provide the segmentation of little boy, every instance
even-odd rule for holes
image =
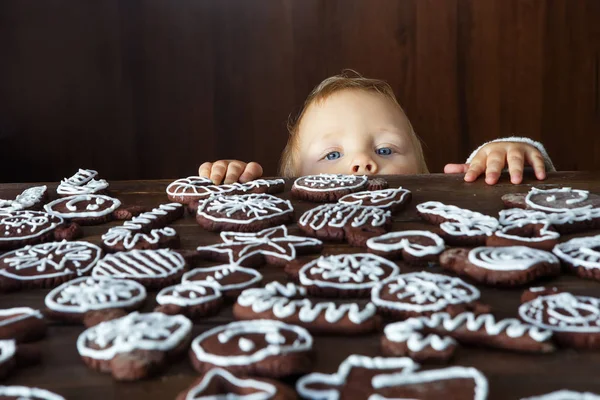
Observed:
[[[401,106],[397,101],[392,89],[386,82],[362,77],[353,71],[325,79],[310,93],[297,120],[288,126],[290,136],[281,158],[279,176],[291,177],[323,173],[378,175],[389,174],[424,174],[429,172],[425,162],[421,144]],[[544,148],[540,143],[524,138],[509,137],[484,144],[472,153],[465,164],[449,164],[445,166],[444,173],[465,173],[464,181],[471,182],[484,172],[488,184],[496,184],[507,162],[512,184],[521,183],[525,163],[532,166],[538,179],[544,179],[546,170],[553,171],[554,167]],[[236,160],[221,160],[214,162],[204,162],[199,169],[199,175],[210,178],[215,184],[239,182],[243,183],[262,176],[263,168],[256,162],[248,163]]]

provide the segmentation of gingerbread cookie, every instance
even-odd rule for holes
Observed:
[[[223,302],[222,294],[217,286],[207,281],[198,281],[194,282],[186,282],[164,288],[156,295],[156,301],[159,305],[154,311],[166,313],[170,315],[183,314],[190,318],[194,319],[213,315],[219,311]]]
[[[403,274],[390,278],[374,287],[371,294],[371,300],[376,306],[380,313],[400,319],[430,314],[441,311],[451,312],[453,315],[466,310],[476,308],[480,293],[478,289],[458,278],[421,271]]]
[[[283,192],[285,185],[285,180],[281,179],[271,180],[259,179],[243,183],[238,183],[219,185],[214,185],[210,179],[196,176],[190,176],[190,177],[179,179],[171,183],[166,190],[169,199],[178,203],[187,204],[203,200],[216,195],[238,195],[252,193],[267,193],[271,194]]]
[[[42,186],[32,187],[25,190],[13,200],[6,200],[0,199],[0,211],[9,212],[23,210],[35,210],[41,208],[41,204],[47,199],[47,186]]]
[[[22,247],[26,245],[31,245],[56,240],[71,240],[81,236],[82,234],[80,227],[76,224],[65,224],[63,218],[38,211],[21,210],[23,211],[5,212],[0,212],[0,251],[10,250]]]
[[[142,306],[146,298],[146,289],[140,284],[132,280],[105,278],[107,277],[82,277],[65,283],[49,292],[45,299],[46,315],[53,319],[74,323],[82,323],[89,313],[106,310],[123,310],[130,311],[138,309]]]
[[[233,310],[234,316],[238,319],[244,320],[251,319],[277,319],[284,322],[299,325],[315,333],[330,333],[359,334],[371,332],[378,328],[379,319],[376,315],[376,307],[370,303],[363,305],[352,303],[337,304],[333,302],[314,302],[307,298],[307,292],[305,288],[289,283],[285,285],[275,281],[268,284],[263,288],[256,288],[244,290],[238,298]]]
[[[41,313],[37,310],[27,307],[15,307],[17,308],[0,309],[0,340],[13,339],[20,343],[35,341],[39,340],[45,336],[46,332],[46,323]]]
[[[0,291],[10,291],[25,288],[51,288],[69,280],[89,273],[101,257],[101,249],[94,244],[82,241],[69,242],[63,241],[59,242],[52,242],[29,246],[3,254],[0,258]]]
[[[86,195],[75,195],[60,198],[49,203],[44,206],[45,211],[49,214],[61,217],[67,220],[75,222],[81,225],[94,225],[104,223],[113,220],[113,213],[121,204],[120,200],[105,195],[91,194]]]
[[[565,292],[561,293],[539,296],[532,300],[523,304],[519,308],[519,315],[521,319],[535,326],[553,331],[555,340],[564,346],[585,349],[600,349],[600,299],[594,297],[578,296]]]
[[[373,177],[372,176],[368,178],[367,185],[367,190],[372,191],[388,189],[389,185],[388,181],[383,178]]]
[[[325,204],[309,210],[304,213],[298,221],[298,226],[305,234],[325,240],[338,241],[346,240],[350,245],[358,247],[364,247],[367,240],[372,237],[381,235],[387,232],[392,222],[390,211],[375,207],[360,206],[351,204],[335,203],[337,204]]]
[[[313,362],[312,357],[313,338],[304,328],[274,320],[251,320],[234,322],[211,329],[201,334],[192,341],[190,356],[193,365],[196,370],[203,373],[215,367],[221,367],[233,373],[243,375],[258,375],[276,378],[305,373],[311,370]]]
[[[339,201],[340,203],[353,204],[363,206],[371,206],[388,210],[392,212],[396,212],[401,210],[411,201],[412,195],[410,191],[401,187],[397,188],[394,188],[378,190],[370,190],[349,194],[342,197]]]
[[[262,378],[244,378],[238,377],[223,369],[219,368],[213,368],[200,378],[196,380],[192,386],[178,395],[176,400],[225,399],[229,399],[233,400],[237,399],[276,400],[296,400],[297,396],[293,390],[280,382],[274,380]]]
[[[70,177],[62,180],[57,189],[57,194],[61,196],[65,196],[80,195],[102,193],[108,188],[108,183],[103,179],[98,180],[94,179],[98,174],[97,171],[89,169],[80,169],[77,173]]]
[[[576,274],[581,277],[591,279],[600,280],[600,235],[595,236],[575,238],[563,243],[558,244],[554,247],[553,252],[562,262],[565,265]]]
[[[521,303],[525,303],[535,299],[540,296],[555,294],[562,292],[556,287],[548,287],[538,286],[536,287],[531,287],[525,290],[522,294],[520,300]]]
[[[511,318],[498,320],[490,313],[476,315],[471,312],[464,312],[454,316],[440,311],[429,316],[416,317],[386,325],[382,339],[382,348],[385,355],[390,356],[409,356],[418,361],[447,361],[456,347],[456,342],[528,353],[547,353],[556,350],[551,340],[553,332],[524,323],[517,319]]]
[[[182,278],[182,283],[201,283],[205,281],[217,287],[224,296],[229,299],[235,299],[244,290],[248,288],[257,286],[263,279],[262,275],[257,271],[253,269],[241,267],[235,264],[226,264],[217,266],[204,268],[196,268],[184,274]]]
[[[208,230],[216,231],[257,232],[269,227],[290,223],[293,219],[294,210],[290,201],[281,199],[269,194],[246,194],[246,195],[216,196],[207,199],[199,203],[196,219],[199,225]]]
[[[520,400],[600,400],[600,395],[588,392],[577,392],[569,390],[560,390],[553,392],[538,396],[523,398]]]
[[[322,256],[304,265],[298,272],[299,283],[306,288],[311,295],[330,297],[369,297],[372,288],[385,279],[396,276],[401,269],[394,263],[377,255],[366,253],[357,253],[355,254],[346,254]]]
[[[160,249],[156,250],[134,250],[126,252],[121,252],[107,255],[102,259],[98,263],[92,270],[92,277],[107,277],[121,279],[130,279],[140,283],[148,288],[154,289],[161,288],[173,284],[179,280],[187,267],[185,259],[179,254],[169,249]]]
[[[256,233],[248,232],[221,232],[220,237],[224,243],[197,247],[197,256],[213,260],[252,267],[257,267],[266,263],[278,265],[284,265],[288,262],[295,259],[297,255],[322,251],[322,241],[313,238],[289,235],[286,226],[282,225],[276,227],[268,228]]]
[[[7,400],[65,400],[65,398],[57,394],[44,389],[21,386],[0,386],[0,398]]]
[[[166,226],[183,216],[183,207],[177,203],[171,203],[167,204],[162,204],[149,212],[145,212],[127,221],[121,226],[110,228],[107,233],[102,235],[103,245],[104,249],[111,252],[133,250],[146,250],[162,248],[177,248],[180,244],[180,239],[176,231],[172,228]]]
[[[334,202],[348,194],[362,191],[368,189],[368,180],[366,176],[362,175],[326,174],[310,175],[301,177],[295,180],[291,190],[292,196],[298,199],[316,202]]]
[[[543,277],[552,277],[560,274],[560,262],[553,254],[545,251],[523,246],[495,247],[484,247],[471,249],[457,248],[446,250],[440,257],[440,263],[443,268],[459,275],[467,276],[480,283],[498,286],[519,286]]]
[[[407,231],[398,231],[371,238],[367,240],[366,245],[370,252],[391,259],[403,259],[406,263],[419,265],[438,261],[440,255],[445,249],[445,244],[443,239],[433,232],[416,230],[409,230]]]
[[[499,220],[502,227],[487,238],[486,245],[495,247],[502,246],[525,246],[550,251],[558,242],[560,235],[551,224],[546,213],[539,211],[528,211],[520,209],[501,210]]]
[[[476,246],[485,244],[487,237],[491,236],[499,227],[499,223],[497,219],[483,214],[451,205],[447,205],[436,201],[430,201],[417,205],[417,210],[420,217],[430,223],[438,225],[440,230],[439,234],[449,245],[464,246]]]

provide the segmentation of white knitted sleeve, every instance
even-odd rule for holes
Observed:
[[[472,152],[466,161],[467,164],[469,164],[482,147],[490,143],[501,142],[515,142],[526,143],[531,145],[538,149],[543,157],[545,166],[547,172],[555,172],[556,170],[545,148],[541,143],[528,138],[512,136],[512,137],[501,138],[485,143]]]

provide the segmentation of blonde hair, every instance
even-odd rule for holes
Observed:
[[[294,119],[290,118],[287,125],[289,136],[287,144],[283,151],[280,162],[279,171],[279,175],[285,177],[290,177],[297,176],[297,163],[296,156],[298,149],[298,132],[299,126],[304,115],[309,106],[314,102],[319,102],[326,99],[331,95],[337,92],[348,89],[354,89],[380,93],[396,104],[404,115],[406,115],[400,104],[398,102],[391,87],[387,82],[376,79],[365,78],[357,72],[353,70],[344,70],[341,74],[327,78],[314,88],[308,96],[298,116]],[[420,140],[414,131],[411,123],[407,117],[407,121],[410,128],[410,137],[416,153],[419,173],[428,173]]]

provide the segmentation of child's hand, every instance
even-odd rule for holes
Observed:
[[[210,178],[216,185],[223,183],[230,184],[238,181],[242,183],[245,183],[254,179],[261,177],[263,173],[263,169],[260,164],[253,162],[248,163],[237,160],[221,160],[214,162],[206,162],[201,165],[198,172],[200,177]]]
[[[464,180],[467,182],[473,182],[485,171],[485,183],[492,185],[498,182],[500,175],[508,161],[508,169],[512,184],[521,184],[525,162],[529,165],[533,166],[537,179],[542,180],[546,178],[544,159],[539,150],[530,144],[518,142],[497,142],[490,143],[481,148],[471,161],[471,164],[447,164],[444,169],[444,173],[465,173]]]

